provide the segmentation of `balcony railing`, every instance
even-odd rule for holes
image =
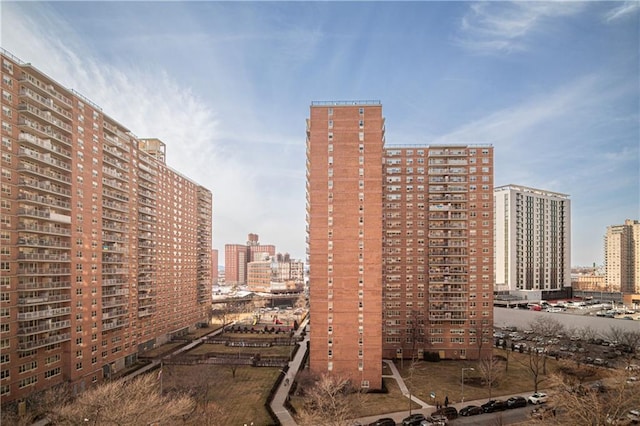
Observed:
[[[32,341],[18,342],[18,350],[21,351],[30,350],[46,346],[64,341],[70,340],[71,334],[69,333],[65,333],[63,334],[55,335],[44,339],[40,339]]]
[[[62,321],[53,321],[40,324],[35,326],[21,327],[18,329],[17,336],[24,336],[33,334],[37,334],[47,332],[68,328],[72,325],[70,320],[64,320]]]
[[[18,313],[18,320],[30,320],[44,318],[54,317],[68,315],[71,311],[71,307],[66,307],[62,308],[52,309],[33,311],[33,312]]]
[[[21,162],[18,167],[18,171],[23,172],[27,172],[33,174],[35,174],[39,176],[56,180],[60,182],[70,184],[72,180],[67,176],[55,171],[48,169],[41,168],[31,163],[25,162]]]

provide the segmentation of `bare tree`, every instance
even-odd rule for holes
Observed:
[[[500,358],[495,356],[490,357],[485,357],[479,360],[477,367],[480,375],[484,384],[484,385],[488,386],[489,392],[489,400],[492,396],[492,389],[494,385],[504,376],[504,371],[502,367]]]
[[[526,356],[522,359],[518,359],[518,362],[525,366],[529,372],[533,381],[534,387],[534,391],[537,392],[540,384],[544,381],[544,377],[543,366],[545,359],[545,355],[542,351],[542,348],[538,349],[529,347],[527,350]]]
[[[298,416],[297,421],[299,425],[338,426],[343,426],[348,424],[350,419],[354,418],[359,399],[356,394],[350,380],[332,375],[323,375],[311,386],[305,389],[304,405]]]
[[[471,333],[476,339],[475,345],[477,349],[477,357],[479,360],[483,358],[487,358],[492,356],[492,350],[487,354],[483,354],[483,348],[486,352],[486,345],[489,344],[488,347],[491,348],[490,343],[493,326],[485,319],[479,321],[476,325],[476,327],[471,329]]]
[[[627,383],[627,375],[622,371],[615,372],[607,379],[606,393],[600,387],[590,387],[578,382],[570,369],[560,368],[557,373],[552,374],[550,378],[550,384],[554,389],[554,393],[550,395],[550,404],[556,407],[558,415],[556,419],[544,419],[544,424],[559,424],[573,426],[591,425],[595,426],[611,424],[625,424],[625,416],[630,409],[637,408],[640,403],[640,395],[635,387]]]
[[[224,327],[229,323],[237,320],[244,309],[243,305],[230,302],[217,306],[212,310],[211,314],[212,318],[216,318],[220,322],[222,326],[221,334],[225,333]]]
[[[550,345],[550,339],[560,335],[564,333],[564,326],[557,319],[547,316],[540,316],[530,323],[530,329],[534,331],[534,333],[544,338],[538,347],[543,349],[542,353],[535,351],[537,355],[541,355],[542,365],[542,373],[546,375],[547,374],[546,365],[546,354]]]
[[[623,358],[625,362],[625,367],[629,366],[632,362],[640,345],[640,331],[633,330],[633,331],[624,329],[616,326],[611,326],[605,337],[617,347],[620,349]]]
[[[192,398],[186,395],[161,396],[156,376],[152,374],[146,374],[128,381],[122,380],[111,381],[84,392],[76,398],[68,398],[63,402],[50,406],[46,413],[47,418],[54,424],[69,425],[91,424],[96,425],[119,424],[123,425],[171,424],[183,421],[184,417],[193,412],[196,403]]]

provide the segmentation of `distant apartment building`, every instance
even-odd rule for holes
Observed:
[[[303,283],[302,268],[303,263],[301,261],[290,259],[289,255],[278,254],[277,256],[270,256],[266,253],[263,253],[260,258],[248,263],[248,273],[247,286],[248,290],[258,292],[298,292],[302,290]]]
[[[249,291],[260,292],[270,292],[271,286],[271,282],[273,277],[272,260],[268,254],[264,254],[259,258],[258,258],[253,261],[248,263],[247,268],[248,272],[247,285]]]
[[[247,244],[225,244],[225,277],[227,285],[246,285],[248,277],[248,263],[258,259],[262,259],[264,254],[270,256],[275,256],[276,252],[275,245],[261,245],[257,234],[249,233]]]
[[[605,260],[606,284],[610,291],[616,291],[631,294],[640,294],[640,222],[637,220],[631,220],[627,219],[623,225],[613,225],[608,227],[604,238]]]
[[[568,195],[514,184],[495,188],[494,194],[495,214],[495,290],[516,295],[533,300],[539,300],[551,295],[561,296],[570,290],[571,284],[571,203]]]
[[[385,122],[380,101],[357,101],[353,102],[312,102],[307,123],[307,206],[309,278],[311,317],[310,369],[319,374],[329,373],[349,378],[364,388],[381,388],[381,357],[414,358],[431,351],[443,358],[476,358],[490,349],[490,332],[493,322],[493,148],[489,146],[450,145],[385,147]]]
[[[606,284],[606,276],[595,272],[589,273],[574,274],[572,277],[572,287],[574,291],[576,290],[592,292],[597,292],[610,291]]]
[[[211,299],[212,192],[165,165],[165,145],[157,139],[141,139],[103,112],[101,108],[77,93],[66,88],[32,66],[2,50],[2,116],[0,232],[1,375],[0,390],[1,404],[24,399],[34,392],[70,382],[78,392],[104,380],[136,362],[138,354],[206,321]]]
[[[216,249],[212,249],[211,254],[211,260],[212,280],[212,284],[215,284],[214,285],[218,283],[219,273],[218,274],[219,264],[218,266],[219,259],[218,250]]]
[[[225,244],[225,281],[227,285],[245,285],[247,278],[247,246],[239,244]]]

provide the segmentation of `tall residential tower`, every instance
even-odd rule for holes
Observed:
[[[522,296],[532,300],[540,300],[548,295],[555,297],[567,297],[571,287],[571,222],[571,203],[568,195],[554,192],[517,185],[507,185],[496,188],[494,193],[496,230],[496,291],[501,291]]]
[[[607,227],[607,231],[605,237],[605,254],[606,284],[609,291],[614,291],[632,294],[640,294],[640,222],[636,220],[631,220],[627,219],[623,225],[615,225]]]
[[[490,332],[493,322],[493,148],[489,146],[446,145],[385,147],[385,122],[380,101],[312,102],[307,123],[307,209],[310,298],[312,323],[309,366],[317,374],[330,373],[349,378],[362,387],[381,388],[381,357],[419,358],[430,352],[441,358],[476,358],[490,350]]]
[[[24,398],[34,392],[68,381],[79,391],[104,380],[135,362],[138,354],[206,321],[211,299],[212,192],[165,165],[165,145],[157,139],[139,139],[89,100],[57,83],[39,70],[2,51],[2,105],[0,271],[0,328],[1,370],[0,395],[3,404]]]

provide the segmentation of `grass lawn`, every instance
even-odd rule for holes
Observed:
[[[201,365],[195,366],[165,365],[163,371],[163,387],[167,390],[174,388],[186,390],[195,390],[200,397],[205,391],[207,400],[216,403],[221,412],[217,424],[236,425],[250,424],[252,422],[256,425],[270,425],[274,423],[264,406],[268,396],[269,391],[280,373],[280,369],[272,368],[238,367],[234,378],[230,367],[219,365]]]
[[[354,417],[360,417],[380,415],[405,410],[409,411],[409,399],[403,396],[396,381],[389,378],[383,378],[383,382],[389,393],[369,393],[349,396],[352,400],[352,405],[354,412]],[[291,404],[297,411],[301,410],[303,403],[303,398],[299,396],[291,396]],[[422,408],[417,404],[412,402],[412,409],[417,409]]]
[[[435,392],[437,400],[442,402],[447,395],[450,402],[455,403],[460,402],[462,397],[462,388],[461,384],[462,368],[475,368],[475,371],[465,370],[464,400],[468,401],[478,399],[489,398],[489,387],[481,384],[478,361],[460,361],[448,360],[437,362],[418,361],[415,365],[412,378],[410,374],[410,362],[405,360],[403,368],[398,361],[396,364],[400,372],[411,392],[424,401],[430,403],[436,403],[430,396],[430,392]],[[509,351],[508,366],[502,378],[493,387],[491,391],[491,397],[514,394],[521,394],[525,397],[533,391],[534,387],[533,377],[528,365],[528,355]],[[554,372],[558,366],[558,362],[552,358],[547,358],[547,371],[548,375]],[[595,376],[588,380],[597,380],[606,375],[606,370],[598,369]],[[506,351],[501,349],[494,349],[494,355],[506,357]],[[546,383],[544,376],[540,374],[543,379],[539,385],[539,389],[545,389]]]
[[[405,410],[409,411],[409,399],[402,394],[395,379],[383,378],[383,382],[388,392],[387,394],[375,393],[364,394],[361,399],[361,403],[356,410],[356,417],[362,417],[395,412]],[[412,402],[412,410],[422,408],[419,404]]]

